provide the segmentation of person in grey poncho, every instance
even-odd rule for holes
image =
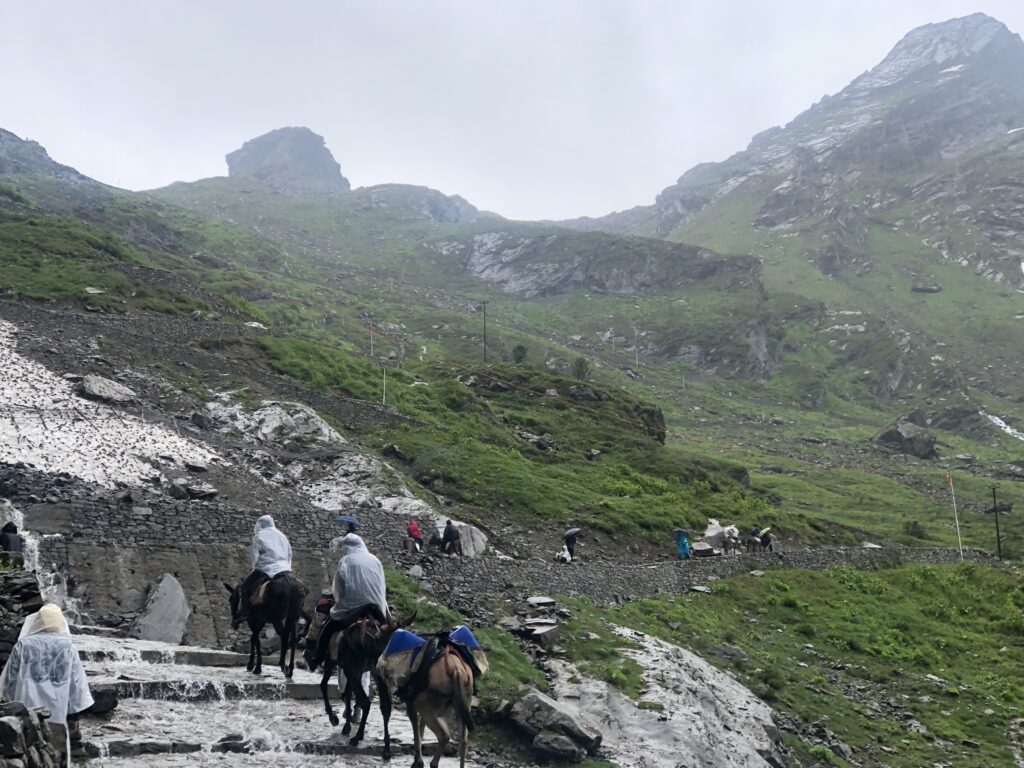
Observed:
[[[73,643],[68,625],[59,607],[53,604],[46,604],[38,612],[27,617],[0,679],[0,699],[18,701],[30,708],[44,708],[50,711],[48,726],[54,736],[53,743],[62,751],[62,765],[67,765],[70,752],[70,731],[77,731],[77,714],[92,706],[93,702],[84,669]]]
[[[251,565],[252,571],[241,584],[238,623],[242,622],[248,613],[251,606],[251,596],[263,582],[290,571],[292,567],[292,550],[288,538],[275,527],[273,519],[270,515],[262,515],[256,522],[251,548]]]
[[[373,615],[378,621],[385,622],[390,618],[386,597],[386,584],[384,572],[380,560],[369,552],[361,537],[351,532],[343,537],[340,543],[343,553],[336,570],[333,581],[333,594],[335,603],[318,639],[312,669],[319,667],[327,653],[332,635],[366,615]]]

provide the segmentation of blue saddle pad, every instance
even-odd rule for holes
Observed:
[[[464,625],[459,625],[450,632],[449,637],[453,640],[460,643],[473,650],[482,648],[468,627]]]
[[[403,652],[426,645],[426,640],[414,633],[403,629],[398,629],[392,635],[383,653],[384,657]]]

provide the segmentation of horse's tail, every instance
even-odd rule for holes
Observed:
[[[453,688],[453,705],[467,731],[472,731],[475,725],[472,714],[470,703],[472,687],[472,672],[464,662],[455,667],[453,671],[449,672]]]
[[[303,585],[298,579],[291,577],[289,585],[288,598],[288,606],[285,618],[286,625],[289,629],[289,636],[288,640],[290,647],[297,647],[298,643],[298,622],[302,612],[303,604],[306,590]]]

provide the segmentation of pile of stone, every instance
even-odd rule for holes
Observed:
[[[16,642],[25,617],[39,610],[43,602],[34,573],[32,572],[0,572],[0,670],[5,665]]]
[[[534,596],[527,599],[527,608],[518,610],[515,617],[504,617],[499,623],[501,627],[530,643],[547,651],[553,650],[555,641],[558,635],[558,619],[571,617],[567,609],[558,607],[554,599],[544,596]]]
[[[0,704],[0,768],[56,768],[60,763],[57,750],[52,742],[46,721],[50,713],[46,710],[29,710],[19,702]]]

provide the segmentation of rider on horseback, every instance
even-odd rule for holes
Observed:
[[[239,611],[235,619],[236,628],[243,623],[252,605],[252,597],[264,583],[283,573],[291,571],[292,565],[292,550],[287,537],[275,527],[273,519],[270,515],[264,515],[257,520],[251,547],[251,565],[252,571],[241,584],[240,589]]]
[[[390,616],[386,598],[386,587],[384,571],[379,559],[369,552],[361,537],[350,532],[341,541],[343,555],[338,564],[333,583],[334,605],[330,612],[330,616],[320,632],[310,669],[315,670],[322,664],[328,652],[332,635],[368,615],[383,623],[388,621]]]

